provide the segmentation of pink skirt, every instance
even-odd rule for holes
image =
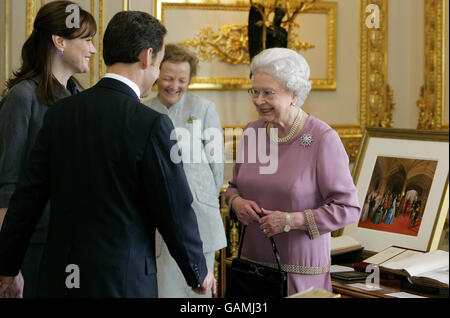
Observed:
[[[332,285],[331,280],[330,273],[321,274],[317,275],[307,275],[291,273],[288,273],[288,296],[294,294],[302,292],[306,290],[311,287],[322,289],[332,292]]]

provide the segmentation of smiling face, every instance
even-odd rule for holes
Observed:
[[[170,107],[179,101],[187,90],[189,85],[190,77],[190,66],[188,62],[176,62],[164,61],[161,67],[160,75],[157,81],[158,91],[158,95],[160,100],[166,107]]]
[[[262,120],[268,122],[285,126],[284,125],[290,121],[291,113],[291,104],[296,102],[296,96],[285,88],[279,81],[272,76],[266,73],[255,73],[253,79],[253,91],[257,93],[252,98],[254,104]]]
[[[78,37],[80,38],[70,39],[72,40],[67,39],[65,40],[64,55],[63,60],[66,66],[74,73],[84,73],[89,72],[89,66],[91,55],[98,53],[93,45],[91,37],[85,38]]]

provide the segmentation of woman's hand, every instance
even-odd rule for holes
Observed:
[[[259,220],[260,228],[268,238],[280,233],[284,233],[284,228],[286,224],[286,218],[287,212],[275,211],[268,210],[262,209],[264,216]]]
[[[260,217],[257,215],[262,213],[261,209],[255,201],[246,200],[241,197],[236,197],[232,202],[232,207],[236,214],[239,221],[246,226],[253,222],[259,222]]]

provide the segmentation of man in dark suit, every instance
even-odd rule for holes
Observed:
[[[154,111],[140,103],[139,97],[145,97],[159,74],[159,66],[164,54],[164,38],[166,30],[158,21],[147,13],[130,11],[117,13],[108,25],[104,37],[104,57],[108,74],[93,87],[78,95],[61,100],[48,110],[43,126],[20,184],[12,198],[0,235],[0,297],[13,281],[18,272],[32,232],[49,198],[51,205],[51,212],[48,239],[40,271],[38,295],[42,297],[157,297],[156,270],[154,251],[155,227],[159,230],[183,273],[188,284],[194,291],[205,294],[211,288],[215,293],[215,281],[212,272],[206,266],[196,218],[191,208],[192,196],[181,164],[175,164],[170,157],[171,150],[177,150],[175,141],[169,139],[174,126],[168,117]]]

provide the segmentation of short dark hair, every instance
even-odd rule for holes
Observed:
[[[162,49],[165,36],[167,32],[166,28],[155,18],[148,13],[137,11],[123,11],[118,13],[112,18],[107,27],[104,34],[103,45],[103,56],[105,64],[109,66],[118,63],[124,63],[131,64],[139,61],[139,54],[144,49],[153,48],[153,58]]]

